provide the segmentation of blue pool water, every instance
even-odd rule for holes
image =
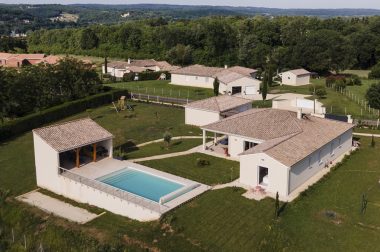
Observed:
[[[127,191],[132,193],[154,201],[159,202],[160,198],[183,187],[184,185],[147,173],[133,169],[126,168],[119,171],[115,172],[99,178],[95,180],[97,180],[122,190]]]

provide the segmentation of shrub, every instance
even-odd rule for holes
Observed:
[[[346,81],[346,76],[344,75],[331,75],[327,77],[325,81],[326,87],[332,87],[336,86],[337,82],[342,81],[340,82],[346,84],[347,80]]]
[[[207,160],[199,158],[196,159],[196,164],[198,167],[202,167],[210,165],[210,162]]]
[[[372,108],[380,109],[380,83],[376,83],[378,84],[372,84],[369,89],[368,89],[366,94],[366,98],[368,101],[368,103],[371,107]]]
[[[167,146],[169,146],[172,138],[172,134],[170,132],[166,131],[163,136],[163,140],[166,142]]]
[[[376,79],[380,78],[380,62],[376,64],[371,70],[371,71],[368,76],[369,79]]]
[[[322,98],[326,96],[327,94],[326,88],[322,85],[313,85],[311,86],[310,86],[309,90],[311,94],[315,95],[319,98]]]
[[[127,82],[134,81],[135,73],[125,73],[123,76],[123,81]]]
[[[102,105],[110,103],[122,95],[126,95],[127,90],[120,90],[118,89],[107,92],[94,95],[81,99],[64,103],[60,105],[35,113],[7,122],[2,125],[0,129],[0,141],[4,140],[11,137],[41,126],[48,123],[53,122],[80,112],[86,111],[86,109],[98,107]]]

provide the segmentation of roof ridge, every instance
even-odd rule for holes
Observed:
[[[48,128],[53,127],[55,127],[63,125],[70,123],[71,123],[84,120],[88,120],[88,119],[94,122],[96,121],[92,120],[88,115],[87,117],[75,119],[68,121],[61,122],[45,126],[33,129],[32,131],[35,131]]]

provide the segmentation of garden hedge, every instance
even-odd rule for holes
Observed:
[[[42,111],[38,112],[16,119],[12,121],[6,122],[0,127],[0,142],[9,138],[28,131],[41,126],[45,124],[53,122],[72,115],[78,113],[85,111],[86,109],[98,107],[102,105],[110,103],[115,100],[116,100],[122,95],[127,95],[127,90],[116,89],[118,90],[112,90],[107,92],[94,95],[81,99],[64,103],[57,106],[52,107]]]

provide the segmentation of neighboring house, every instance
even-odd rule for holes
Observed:
[[[229,155],[240,159],[240,183],[244,184],[253,188],[257,186],[263,187],[266,191],[274,194],[278,192],[280,196],[285,198],[314,175],[336,159],[351,150],[352,142],[352,124],[336,121],[289,111],[274,109],[252,109],[241,113],[211,124],[202,127],[204,139],[203,141],[204,149],[207,149],[205,138],[206,132],[212,132],[225,135],[229,140],[223,140]]]
[[[260,87],[260,81],[255,78],[256,70],[238,66],[231,67],[229,68],[209,67],[201,65],[190,65],[192,66],[185,67],[172,71],[171,72],[171,84],[205,88],[213,88],[213,83],[217,77],[220,83],[219,88],[219,93],[232,95],[236,94],[249,95],[253,95],[259,93]]]
[[[310,79],[311,73],[308,71],[304,69],[294,69],[296,70],[291,70],[284,72],[278,75],[281,77],[282,81],[281,85],[282,84],[285,85],[298,86],[310,84]]]
[[[62,58],[60,57],[51,55],[47,56],[44,54],[18,54],[4,53],[0,53],[0,66],[8,67],[12,67],[16,68],[27,65],[34,65],[42,63],[49,64],[55,64]]]
[[[305,113],[318,114],[322,115],[326,113],[326,109],[323,104],[316,99],[315,100],[311,100],[302,98],[295,98],[293,99],[274,99],[272,102],[272,108],[285,110],[292,111],[296,112],[301,109],[302,113]]]
[[[252,108],[252,101],[242,98],[226,95],[219,96],[208,98],[203,100],[195,101],[190,103],[185,106],[185,123],[190,125],[201,126],[209,124],[220,120],[227,117],[247,110]]]
[[[156,72],[163,71],[171,71],[178,68],[178,67],[172,65],[165,61],[157,61],[153,59],[141,60],[136,60],[128,59],[128,61],[112,61],[107,64],[107,72],[104,65],[102,67],[103,74],[107,73],[114,77],[121,78],[123,77],[125,73],[129,73],[131,72],[135,73],[139,73],[147,71],[152,71]]]

